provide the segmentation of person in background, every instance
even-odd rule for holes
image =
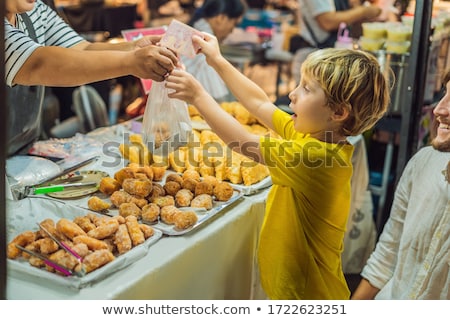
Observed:
[[[156,81],[162,81],[167,73],[171,71],[178,63],[178,59],[174,53],[168,49],[155,45],[160,40],[160,36],[150,36],[132,42],[114,43],[94,43],[88,42],[63,21],[57,13],[40,0],[6,0],[6,12],[4,21],[5,37],[5,80],[8,91],[8,104],[12,107],[10,113],[9,139],[19,132],[16,138],[23,141],[16,141],[10,144],[11,148],[7,154],[16,153],[21,145],[26,143],[32,137],[24,137],[25,131],[37,125],[25,122],[27,118],[31,121],[35,121],[40,115],[39,111],[42,107],[43,86],[76,86],[127,75],[132,75],[142,78],[150,78]],[[41,90],[37,90],[31,86],[41,86]],[[25,101],[28,95],[30,100]]]
[[[421,148],[409,161],[403,172],[396,189],[395,195],[390,214],[374,251],[367,262],[361,273],[362,279],[351,299],[400,299],[404,300],[419,299],[445,300],[450,298],[450,206],[449,202],[450,188],[450,70],[445,73],[443,83],[446,89],[446,93],[433,110],[438,125],[436,135],[429,146]]]
[[[292,74],[297,84],[300,80],[300,76],[299,72],[301,64],[309,53],[319,48],[333,47],[337,39],[337,32],[339,27],[342,22],[349,26],[356,23],[373,20],[383,12],[378,6],[372,5],[362,5],[356,0],[299,0],[300,15],[299,19],[300,35],[292,37],[289,50],[294,54],[292,66]]]
[[[213,34],[221,42],[230,34],[241,19],[246,9],[246,5],[244,1],[240,0],[205,0],[200,8],[196,10],[189,24],[197,30]],[[194,58],[181,57],[181,59],[187,71],[195,76],[198,80],[215,99],[220,102],[234,100],[227,87],[223,81],[213,68],[207,64],[203,55],[198,55]]]
[[[344,235],[350,207],[350,186],[353,146],[346,140],[347,136],[356,135],[372,127],[385,113],[389,102],[389,85],[375,57],[368,53],[346,49],[329,48],[313,52],[302,66],[302,79],[300,85],[289,94],[293,116],[281,110],[273,104],[265,92],[233,66],[221,55],[217,40],[213,35],[204,34],[205,40],[195,35],[192,40],[200,47],[208,62],[220,75],[236,97],[258,120],[281,137],[261,136],[250,133],[233,117],[220,107],[195,78],[187,72],[175,69],[167,78],[167,88],[175,91],[169,97],[181,99],[197,107],[200,112],[212,129],[231,149],[268,166],[273,185],[268,195],[265,216],[259,238],[258,261],[262,287],[270,299],[347,299],[351,296],[342,271],[341,258]]]

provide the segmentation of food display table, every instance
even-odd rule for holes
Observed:
[[[80,288],[73,288],[29,274],[19,272],[8,267],[7,288],[6,299],[13,299],[134,299],[253,299],[264,298],[260,290],[256,264],[256,252],[258,236],[264,213],[265,199],[268,191],[267,187],[254,195],[242,197],[196,229],[186,234],[175,236],[164,236],[148,248],[148,253],[125,267],[113,272],[109,275]],[[105,165],[104,159],[99,159],[78,170],[102,170],[112,175],[124,162],[117,163],[115,167]],[[21,206],[33,205],[33,201],[44,201],[40,198],[26,198],[21,201],[7,200],[8,215],[13,214],[14,210]],[[84,200],[64,200],[45,197],[62,211],[70,210],[70,206]],[[110,142],[117,135],[110,133],[118,128],[105,129],[111,136],[103,132],[96,137]],[[36,210],[41,209],[37,205]]]

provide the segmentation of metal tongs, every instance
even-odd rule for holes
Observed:
[[[15,246],[19,249],[31,255],[40,259],[47,265],[62,273],[63,275],[68,276],[77,275],[75,276],[82,277],[85,273],[83,268],[83,270],[79,272],[70,270],[63,266],[57,263],[38,253],[27,249],[17,244]]]
[[[54,241],[63,249],[70,254],[76,258],[81,265],[81,271],[77,273],[81,274],[78,276],[84,276],[86,273],[84,265],[82,264],[83,260],[84,259],[73,250],[65,243],[64,242],[59,240],[44,227],[41,224],[37,223],[41,230],[42,230]]]

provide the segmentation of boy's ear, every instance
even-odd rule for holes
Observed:
[[[331,116],[334,121],[344,121],[349,115],[349,109],[345,107],[341,106],[343,107],[338,107]]]

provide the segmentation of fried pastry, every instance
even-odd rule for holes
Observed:
[[[200,181],[200,176],[199,172],[195,170],[190,169],[185,171],[184,171],[182,175],[182,181],[188,179],[192,179],[198,181]]]
[[[180,212],[181,212],[178,208],[173,205],[162,207],[160,215],[162,221],[167,224],[174,224],[175,216],[177,214]]]
[[[192,192],[190,190],[186,189],[182,189],[178,191],[175,196],[175,202],[178,207],[187,207],[191,204],[190,203],[194,196]]]
[[[111,206],[109,203],[103,200],[96,196],[93,196],[89,198],[88,203],[88,208],[94,211],[98,212],[109,209]]]
[[[154,230],[151,226],[144,224],[139,224],[139,226],[144,235],[144,238],[147,239],[153,236],[154,234]]]
[[[108,249],[107,245],[104,241],[88,236],[81,235],[79,236],[74,237],[73,241],[75,245],[80,244],[84,244],[91,250],[95,250]]]
[[[269,169],[264,165],[260,163],[255,162],[253,166],[242,166],[241,168],[241,172],[244,185],[248,186],[256,183],[262,180],[270,175]]]
[[[114,175],[114,179],[121,185],[122,185],[123,181],[128,178],[134,178],[134,174],[135,170],[133,168],[129,167],[124,167],[116,172]]]
[[[110,195],[114,192],[120,190],[121,186],[121,184],[115,179],[111,177],[106,177],[102,178],[99,184],[99,191],[106,195]]]
[[[114,234],[117,230],[119,226],[119,224],[118,220],[110,218],[111,219],[108,219],[96,228],[92,230],[91,230],[86,234],[89,236],[99,240],[104,239]]]
[[[181,189],[181,184],[177,182],[173,181],[169,181],[164,184],[164,189],[167,195],[175,196],[177,192]]]
[[[140,179],[128,178],[123,180],[122,187],[124,191],[132,195],[137,196],[143,198],[147,197],[150,193],[152,189],[152,184],[150,180],[146,179]]]
[[[172,181],[174,181],[180,184],[180,186],[183,181],[183,177],[180,175],[176,173],[169,173],[166,178],[165,183]]]
[[[202,208],[206,208],[204,209],[208,210],[212,209],[213,205],[212,196],[207,194],[201,194],[192,199],[191,203],[191,207]]]
[[[75,223],[65,218],[61,218],[56,224],[56,229],[70,239],[72,239],[77,236],[80,235],[86,235],[86,232],[80,227]]]
[[[205,181],[201,181],[196,185],[195,190],[195,196],[197,196],[203,194],[213,195],[213,185]]]
[[[153,164],[151,166],[153,173],[153,181],[162,181],[166,172],[167,168],[167,166],[160,166]]]
[[[158,220],[160,213],[160,208],[157,204],[153,203],[149,203],[151,204],[148,204],[142,208],[142,213],[141,217],[143,221],[151,222],[155,222]]]
[[[216,200],[221,201],[228,201],[232,196],[234,191],[232,186],[229,183],[225,182],[219,182],[214,188],[214,195]]]
[[[175,205],[175,201],[173,196],[167,195],[166,196],[162,196],[154,198],[152,202],[153,203],[157,204],[160,207],[168,206],[172,205],[173,206]]]
[[[133,246],[136,246],[145,242],[145,240],[144,235],[139,226],[138,219],[134,216],[127,216],[126,219],[126,224]]]
[[[122,203],[119,207],[119,214],[125,218],[131,215],[131,216],[135,216],[136,218],[140,218],[141,216],[141,210],[136,204],[132,203]]]
[[[114,236],[114,244],[116,245],[118,253],[122,254],[131,250],[132,246],[132,242],[126,224],[121,224],[123,225],[120,225],[117,231]]]
[[[189,190],[194,193],[195,192],[195,188],[198,182],[198,181],[191,178],[188,178],[184,179],[181,185],[182,189],[186,189]]]
[[[160,183],[153,182],[152,192],[151,192],[147,198],[150,202],[152,202],[154,198],[161,196],[165,196],[166,194],[164,187],[159,184]]]
[[[114,260],[115,258],[113,254],[107,249],[103,249],[101,250],[97,250],[91,253],[84,258],[83,263],[86,273],[92,272],[93,271]],[[75,270],[77,271],[81,271],[81,265],[78,265]]]
[[[75,223],[83,229],[86,233],[96,228],[96,226],[91,220],[88,216],[78,216],[74,218],[73,221]]]
[[[181,211],[175,215],[174,220],[174,224],[177,229],[186,229],[194,225],[198,220],[198,218],[194,211],[190,211]]]

